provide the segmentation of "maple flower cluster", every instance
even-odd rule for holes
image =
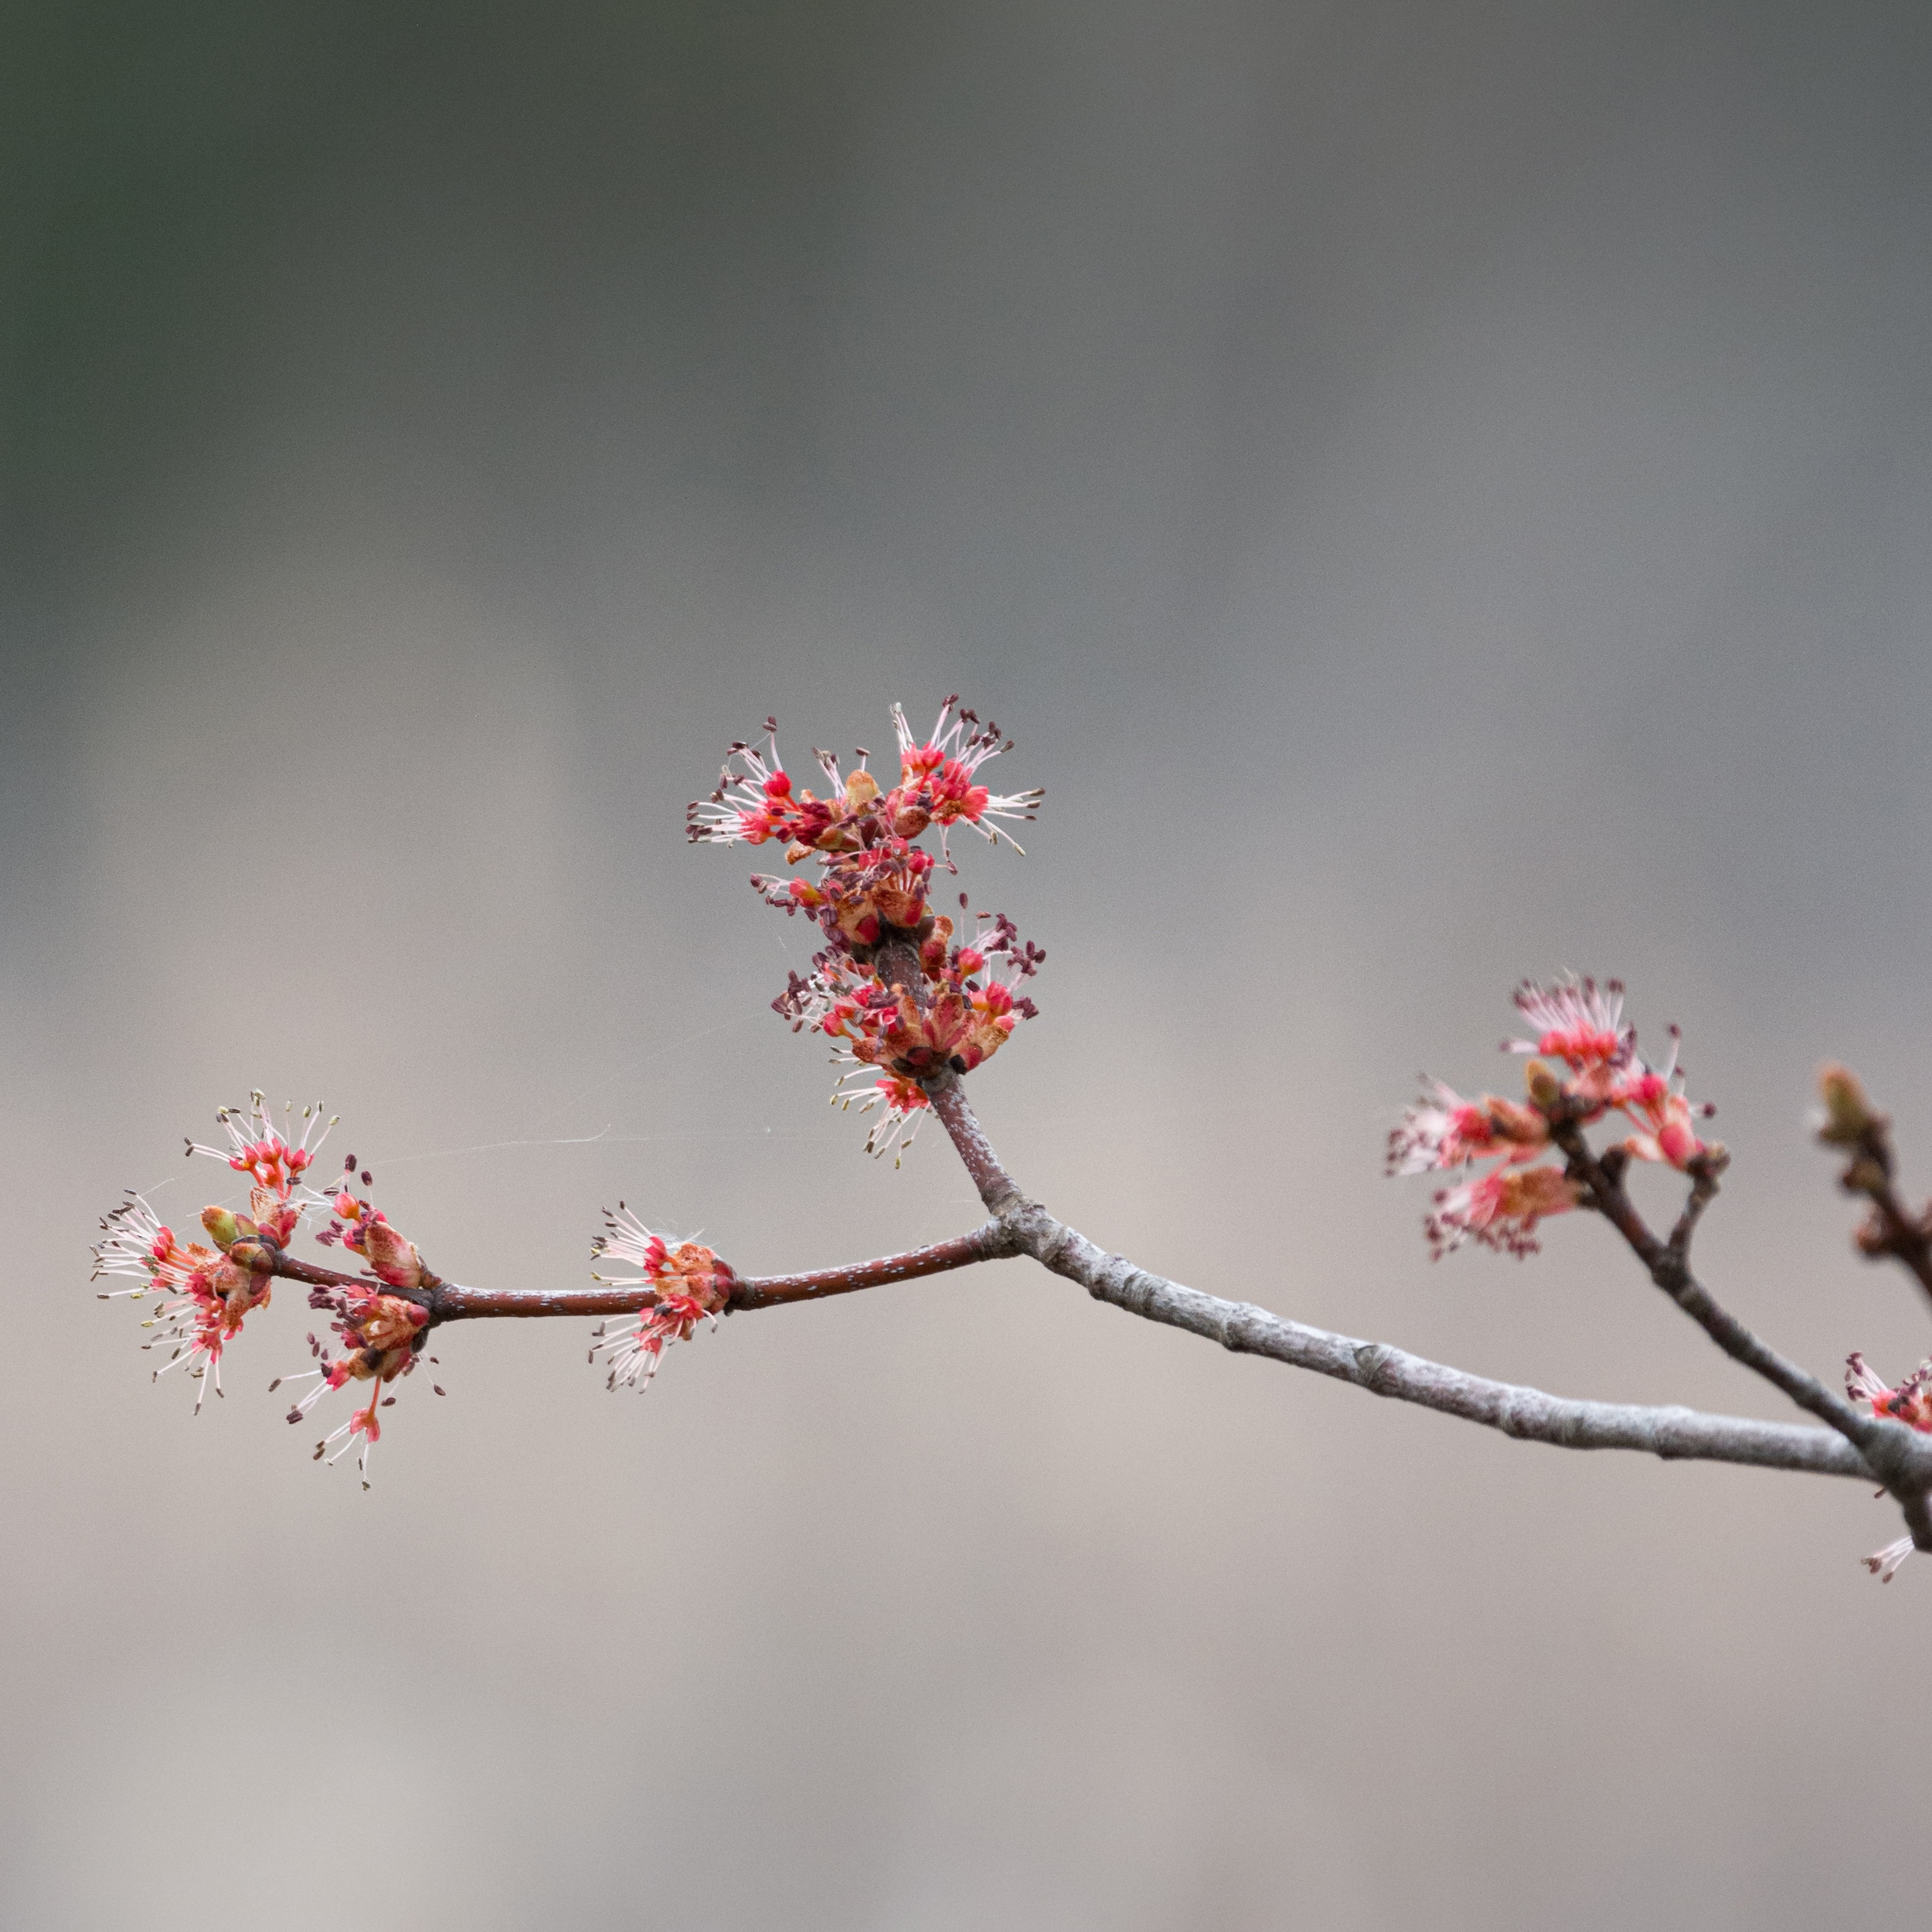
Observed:
[[[1867,1403],[1872,1415],[1899,1420],[1923,1433],[1932,1433],[1932,1359],[1923,1362],[1896,1387],[1888,1386],[1869,1367],[1861,1352],[1854,1352],[1847,1358],[1846,1391],[1851,1400]],[[1872,1574],[1888,1583],[1916,1547],[1909,1535],[1898,1539],[1862,1560]]]
[[[1529,1056],[1524,1100],[1485,1095],[1472,1100],[1424,1075],[1425,1091],[1389,1137],[1387,1167],[1391,1175],[1467,1169],[1493,1160],[1490,1171],[1438,1191],[1424,1227],[1437,1258],[1470,1240],[1522,1257],[1539,1250],[1536,1231],[1541,1220],[1577,1206],[1583,1190],[1561,1165],[1549,1165],[1555,1119],[1586,1126],[1621,1114],[1634,1130],[1617,1144],[1625,1157],[1685,1169],[1708,1150],[1695,1124],[1715,1110],[1688,1100],[1677,1063],[1679,1029],[1671,1029],[1671,1050],[1663,1066],[1652,1068],[1637,1055],[1635,1029],[1624,1022],[1622,983],[1585,978],[1542,985],[1525,981],[1513,998],[1532,1036],[1504,1041],[1502,1050]]]
[[[258,1091],[248,1110],[219,1109],[216,1119],[228,1138],[225,1148],[187,1141],[187,1152],[219,1159],[251,1182],[248,1214],[210,1206],[199,1217],[213,1247],[180,1240],[142,1196],[134,1192],[101,1220],[104,1238],[94,1246],[94,1279],[110,1275],[133,1277],[135,1286],[103,1293],[102,1299],[161,1298],[142,1328],[155,1332],[142,1347],[170,1352],[153,1379],[179,1367],[197,1385],[195,1408],[198,1413],[209,1386],[221,1395],[221,1361],[249,1315],[271,1299],[270,1252],[286,1246],[305,1210],[297,1186],[334,1121],[323,1122],[319,1108],[304,1108],[299,1131],[274,1128]]]
[[[315,1367],[270,1383],[270,1390],[312,1379],[315,1385],[291,1405],[286,1420],[298,1424],[321,1397],[354,1383],[366,1386],[369,1399],[315,1447],[314,1458],[332,1464],[355,1449],[365,1488],[371,1454],[382,1433],[379,1410],[396,1400],[385,1390],[418,1366],[431,1320],[428,1307],[410,1295],[436,1283],[414,1245],[391,1225],[384,1213],[352,1190],[359,1174],[353,1155],[345,1161],[342,1178],[332,1194],[315,1196],[312,1203],[331,1216],[329,1224],[316,1238],[323,1247],[338,1245],[361,1257],[376,1281],[344,1280],[311,1286],[309,1306],[329,1315],[339,1353],[311,1333],[308,1338]],[[359,1175],[362,1185],[372,1185],[372,1177],[365,1170]]]
[[[826,939],[808,975],[794,973],[774,1008],[794,1027],[819,1031],[835,1044],[835,1063],[845,1066],[833,1098],[862,1112],[883,1109],[867,1138],[868,1151],[904,1151],[930,1103],[927,1083],[971,1072],[992,1056],[1036,1007],[1018,988],[1046,958],[1003,915],[977,914],[977,930],[963,933],[929,904],[934,872],[940,866],[954,872],[947,838],[960,825],[1021,849],[994,821],[1032,819],[1044,794],[1038,790],[1000,795],[978,781],[980,769],[1012,743],[950,697],[928,736],[919,738],[894,706],[900,780],[888,791],[866,767],[867,752],[849,774],[828,753],[816,754],[830,790],[824,798],[795,784],[777,754],[775,720],[768,719],[764,748],[734,743],[716,790],[687,814],[691,839],[726,844],[784,842],[788,866],[815,859],[816,876],[753,875],[751,883],[770,905],[817,922]],[[918,842],[928,832],[938,835],[938,853]]]
[[[608,1389],[648,1386],[669,1343],[690,1338],[699,1322],[709,1319],[714,1328],[736,1284],[733,1270],[709,1247],[651,1230],[622,1202],[615,1213],[607,1215],[606,1232],[593,1243],[594,1257],[629,1264],[640,1270],[636,1274],[593,1277],[610,1286],[641,1287],[649,1298],[636,1313],[607,1321],[594,1331],[589,1360],[604,1354]]]
[[[351,1155],[335,1189],[321,1192],[304,1180],[335,1121],[311,1106],[296,1121],[292,1105],[277,1125],[258,1090],[247,1109],[222,1107],[216,1114],[226,1145],[186,1144],[187,1154],[217,1159],[250,1184],[247,1214],[216,1204],[202,1209],[199,1220],[213,1246],[181,1240],[135,1192],[103,1219],[103,1239],[95,1246],[95,1276],[131,1276],[136,1284],[102,1298],[160,1296],[156,1311],[143,1325],[155,1332],[142,1346],[172,1351],[155,1378],[178,1366],[197,1383],[196,1411],[210,1385],[220,1394],[222,1359],[253,1312],[269,1304],[274,1278],[304,1219],[320,1212],[332,1217],[318,1239],[325,1247],[340,1245],[362,1260],[369,1277],[340,1276],[309,1286],[310,1306],[330,1313],[342,1350],[333,1353],[311,1335],[309,1342],[318,1366],[302,1376],[272,1382],[314,1379],[316,1384],[290,1412],[297,1422],[322,1394],[355,1382],[371,1384],[369,1402],[316,1447],[331,1462],[359,1444],[365,1478],[369,1450],[381,1434],[376,1410],[394,1399],[383,1390],[415,1366],[431,1317],[420,1291],[437,1286],[413,1245],[353,1189],[357,1165]]]
[[[334,1121],[308,1107],[295,1124],[276,1124],[258,1091],[247,1110],[220,1109],[227,1145],[188,1145],[188,1153],[216,1158],[250,1182],[249,1213],[211,1205],[199,1217],[212,1245],[179,1240],[143,1196],[132,1192],[103,1219],[94,1274],[132,1277],[134,1284],[101,1297],[159,1298],[143,1347],[172,1352],[155,1377],[179,1366],[197,1382],[196,1412],[209,1386],[220,1394],[222,1359],[252,1312],[268,1304],[275,1274],[292,1274],[308,1287],[309,1307],[328,1316],[328,1336],[308,1335],[312,1367],[270,1382],[270,1391],[310,1383],[286,1417],[298,1424],[325,1396],[352,1387],[359,1393],[350,1416],[315,1444],[315,1458],[332,1464],[354,1452],[366,1489],[371,1454],[382,1435],[382,1411],[395,1403],[394,1386],[427,1360],[437,1291],[447,1285],[426,1266],[418,1250],[363,1193],[374,1177],[350,1155],[335,1182],[320,1189],[304,1180]],[[708,1247],[651,1232],[621,1204],[592,1250],[597,1257],[631,1264],[636,1274],[593,1276],[607,1286],[641,1289],[639,1310],[598,1330],[591,1357],[607,1356],[610,1388],[648,1385],[668,1342],[689,1338],[700,1321],[716,1321],[738,1284],[734,1272]],[[362,1264],[355,1274],[293,1261],[287,1250],[305,1219],[326,1219],[315,1240]]]

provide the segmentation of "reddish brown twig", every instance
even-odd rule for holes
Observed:
[[[411,1291],[390,1287],[371,1277],[347,1274],[277,1253],[270,1272],[313,1286],[340,1287],[396,1296],[428,1308],[436,1324],[475,1318],[597,1318],[631,1314],[656,1304],[656,1291],[641,1287],[600,1284],[582,1288],[485,1290],[428,1277],[420,1288]],[[724,1309],[727,1312],[754,1310],[815,1300],[924,1277],[1017,1254],[1021,1251],[1010,1231],[996,1220],[949,1240],[875,1260],[791,1274],[738,1278]]]
[[[734,1293],[730,1305],[733,1311],[758,1309],[818,1299],[930,1275],[988,1260],[1015,1257],[1022,1251],[1009,1230],[996,1219],[962,1235],[903,1253],[867,1262],[800,1274],[745,1278]]]

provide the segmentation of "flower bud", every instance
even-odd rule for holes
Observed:
[[[876,780],[869,770],[861,768],[851,772],[845,781],[845,806],[848,811],[862,811],[880,795],[880,787]]]
[[[366,1348],[382,1353],[412,1345],[417,1333],[429,1320],[428,1311],[395,1296],[376,1296],[361,1319],[361,1331]]]
[[[381,1220],[372,1222],[363,1232],[364,1253],[375,1274],[391,1286],[413,1289],[420,1287],[424,1272],[416,1247],[387,1223]]]
[[[1878,1124],[1858,1076],[1840,1063],[1829,1062],[1819,1070],[1818,1085],[1825,1116],[1818,1131],[1818,1140],[1829,1145],[1855,1146]]]
[[[1526,1085],[1529,1097],[1538,1107],[1546,1110],[1554,1106],[1563,1097],[1562,1083],[1548,1066],[1539,1060],[1532,1059],[1526,1066]]]
[[[1885,1188],[1888,1179],[1883,1165],[1867,1155],[1860,1154],[1852,1160],[1841,1179],[1841,1185],[1846,1192],[1876,1196]]]
[[[209,1206],[202,1209],[200,1218],[204,1229],[219,1248],[226,1253],[240,1236],[238,1218],[229,1209],[216,1206]]]

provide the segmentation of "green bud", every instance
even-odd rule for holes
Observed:
[[[1818,1135],[1820,1141],[1829,1145],[1855,1146],[1877,1124],[1858,1076],[1842,1064],[1830,1062],[1821,1069],[1818,1077],[1819,1090],[1826,1116]]]

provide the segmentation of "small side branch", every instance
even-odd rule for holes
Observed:
[[[1568,1159],[1570,1172],[1588,1189],[1589,1202],[1621,1234],[1656,1284],[1726,1352],[1839,1432],[1876,1466],[1891,1462],[1906,1445],[1893,1440],[1909,1434],[1901,1426],[1862,1414],[1808,1372],[1771,1347],[1716,1301],[1690,1270],[1688,1252],[1696,1221],[1716,1191],[1719,1167],[1700,1160],[1692,1174],[1692,1194],[1669,1242],[1661,1240],[1643,1220],[1624,1185],[1621,1165],[1594,1154],[1575,1122],[1553,1122],[1552,1136]]]
[[[1872,1107],[1860,1082],[1849,1069],[1835,1064],[1825,1067],[1819,1079],[1826,1114],[1818,1136],[1822,1142],[1844,1151],[1847,1163],[1840,1184],[1847,1192],[1866,1197],[1872,1209],[1855,1236],[1857,1247],[1868,1258],[1895,1258],[1911,1275],[1932,1302],[1932,1206],[1913,1214],[1900,1198],[1896,1185],[1896,1164],[1889,1117]]]
[[[1023,1198],[1015,1182],[999,1160],[984,1134],[957,1078],[949,1077],[944,1080],[928,1083],[926,1089],[935,1112],[945,1128],[985,1206],[996,1216]]]
[[[640,1287],[599,1285],[555,1290],[475,1288],[443,1281],[414,1292],[389,1287],[372,1277],[350,1275],[278,1255],[272,1272],[312,1285],[344,1287],[400,1296],[429,1308],[437,1323],[477,1318],[600,1318],[634,1314],[657,1301],[655,1291]],[[1016,1254],[1022,1251],[1012,1231],[999,1221],[992,1221],[960,1236],[906,1252],[822,1270],[776,1276],[740,1277],[726,1305],[726,1312],[759,1309],[818,1299],[925,1277]]]
[[[732,1312],[815,1300],[927,1276],[988,1260],[1015,1257],[1022,1251],[1012,1230],[996,1219],[961,1236],[906,1253],[849,1266],[795,1274],[745,1278],[730,1302]]]

